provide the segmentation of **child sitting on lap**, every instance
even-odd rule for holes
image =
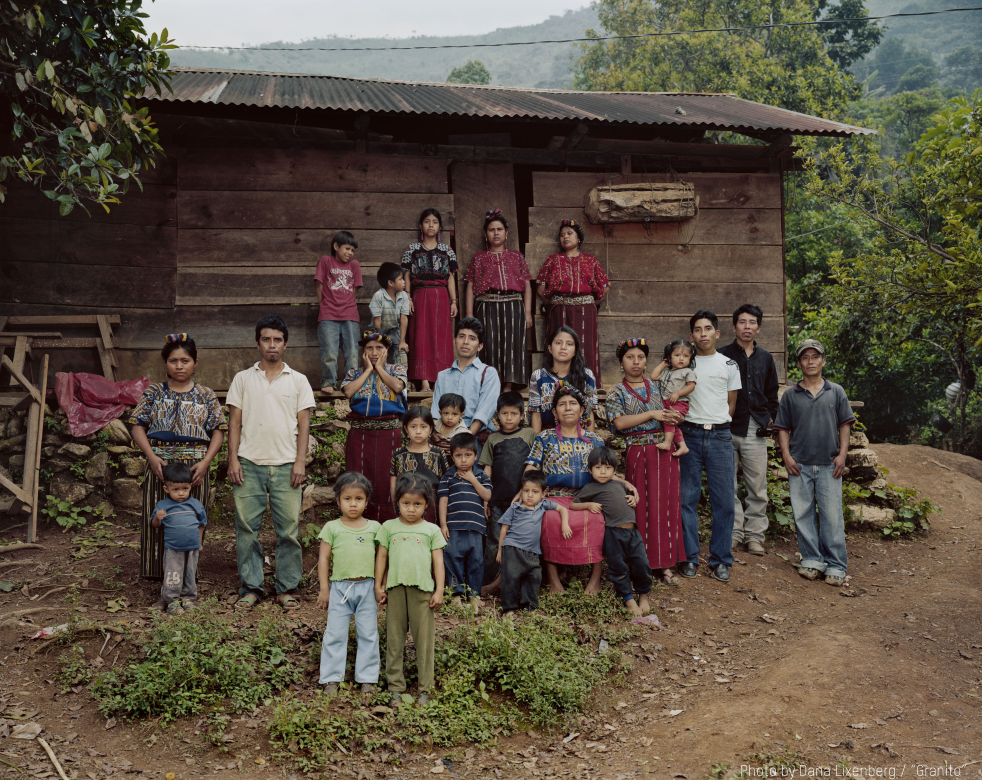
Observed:
[[[570,505],[570,510],[583,510],[603,515],[605,522],[603,552],[608,564],[608,576],[631,615],[641,616],[650,610],[648,595],[652,588],[652,575],[643,541],[636,526],[634,509],[638,499],[628,493],[624,483],[613,479],[619,456],[613,449],[601,446],[593,449],[588,457],[588,466],[594,481],[581,488],[577,494],[577,502]],[[635,601],[635,591],[640,596]]]
[[[548,510],[557,510],[561,516],[563,537],[568,539],[573,535],[568,523],[568,512],[566,508],[544,497],[547,484],[545,475],[540,470],[531,470],[524,473],[520,491],[520,503],[514,503],[505,511],[498,522],[501,528],[498,543],[497,561],[501,568],[501,602],[503,614],[508,615],[520,608],[532,611],[538,607],[538,595],[541,587],[542,573],[539,557],[541,553],[541,526],[544,513]]]
[[[466,409],[466,402],[462,395],[454,393],[443,393],[439,400],[439,417],[435,422],[434,430],[435,434],[434,439],[435,443],[445,450],[449,451],[449,441],[456,435],[460,433],[471,433],[470,429],[463,423],[463,416]]]
[[[182,614],[185,610],[193,608],[197,596],[196,573],[207,520],[207,513],[200,501],[190,496],[192,477],[191,469],[183,463],[171,462],[162,466],[163,489],[167,497],[158,502],[153,513],[152,526],[164,528],[163,585],[161,589],[161,603],[169,614]]]

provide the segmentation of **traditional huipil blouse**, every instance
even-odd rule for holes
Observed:
[[[657,380],[653,382],[645,378],[643,388],[632,388],[626,385],[626,379],[616,385],[608,392],[606,403],[608,422],[614,430],[613,421],[622,416],[630,416],[663,409],[660,384]],[[618,432],[627,439],[628,445],[643,445],[660,443],[665,438],[661,423],[656,420],[648,420],[640,425]]]
[[[177,392],[169,388],[168,382],[152,384],[143,394],[128,421],[130,425],[139,425],[145,429],[154,453],[165,460],[199,460],[205,456],[213,430],[228,431],[220,402],[211,389],[196,383],[187,392]]]
[[[514,292],[524,292],[526,284],[532,277],[525,259],[521,253],[513,250],[505,250],[499,254],[488,251],[479,252],[474,255],[465,274],[465,279],[473,284],[475,298],[489,291]]]
[[[610,284],[608,277],[595,256],[583,253],[576,257],[569,258],[565,253],[557,253],[548,257],[537,276],[537,282],[548,296],[557,295],[572,297],[586,295],[592,295],[596,301],[601,300]]]
[[[428,249],[418,242],[414,242],[409,245],[403,255],[401,263],[402,269],[410,271],[410,278],[413,283],[435,283],[446,282],[451,274],[458,271],[457,259],[454,251],[445,244],[439,243],[432,249]]]
[[[542,432],[534,441],[526,463],[544,472],[551,492],[570,495],[577,489],[594,480],[587,465],[590,452],[595,448],[604,444],[601,438],[593,433],[583,431],[580,438],[563,437],[556,428]]]
[[[561,378],[544,367],[534,371],[530,378],[528,389],[528,413],[538,412],[541,416],[543,429],[554,427],[556,423],[552,406],[553,395],[556,384]],[[600,410],[595,378],[592,372],[588,367],[585,371],[587,381],[583,391],[586,401],[581,418],[582,424],[588,422],[591,409],[595,414]]]
[[[349,401],[353,411],[356,406],[365,408],[365,414],[353,412],[347,419],[355,427],[371,429],[378,428],[394,428],[401,427],[401,421],[392,415],[401,415],[408,407],[406,389],[408,387],[406,366],[395,364],[385,363],[385,371],[392,377],[401,380],[405,386],[400,393],[395,393],[381,378],[376,372],[372,372],[359,390],[355,392]],[[342,387],[355,380],[362,374],[364,368],[350,368],[346,374],[342,383]],[[391,418],[373,423],[372,419],[380,417]],[[360,400],[366,401],[366,404],[358,404]],[[354,420],[361,416],[362,421]]]

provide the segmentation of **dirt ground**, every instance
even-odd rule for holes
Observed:
[[[982,777],[980,718],[982,631],[980,616],[979,558],[982,538],[982,462],[918,446],[875,445],[889,482],[917,488],[943,508],[926,537],[895,542],[870,534],[849,534],[849,582],[843,590],[803,580],[778,554],[794,560],[795,540],[776,538],[763,558],[740,555],[727,587],[704,576],[656,592],[657,610],[665,629],[644,629],[662,648],[653,654],[638,649],[627,685],[604,691],[571,733],[519,734],[490,747],[407,753],[397,767],[372,758],[341,757],[325,774],[361,778],[401,778],[437,774],[465,778],[589,777],[622,780],[633,777],[682,778],[784,776]],[[0,617],[14,610],[50,607],[0,631],[0,716],[30,711],[73,780],[173,773],[179,778],[298,776],[289,763],[273,760],[259,720],[248,715],[234,724],[229,754],[220,754],[195,733],[194,718],[167,729],[121,722],[109,729],[83,688],[61,696],[56,679],[58,651],[40,654],[27,638],[36,628],[64,621],[63,593],[44,597],[56,569],[86,581],[83,601],[88,617],[105,615],[106,600],[119,595],[98,590],[116,566],[131,606],[115,616],[130,621],[146,620],[146,607],[156,599],[156,586],[136,580],[137,558],[134,535],[119,535],[84,559],[67,566],[70,536],[48,530],[41,540],[46,549],[11,553],[10,559],[36,561],[31,566],[0,568],[0,578],[34,582],[29,591],[0,594]],[[231,528],[215,528],[200,562],[207,595],[226,593],[235,580]],[[36,740],[0,739],[0,777],[57,777]],[[324,621],[309,592],[299,613],[303,621]],[[111,637],[104,658],[112,665],[130,649]],[[7,542],[23,539],[24,529],[0,525],[0,537]],[[89,657],[98,652],[101,637],[86,644]],[[307,552],[306,568],[316,563],[312,552]]]

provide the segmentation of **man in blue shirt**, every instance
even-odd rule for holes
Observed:
[[[438,409],[441,396],[445,393],[455,393],[463,397],[466,403],[463,421],[476,437],[484,427],[489,427],[496,410],[496,405],[501,386],[499,376],[496,369],[483,363],[477,356],[483,346],[484,328],[480,320],[472,317],[466,317],[457,322],[455,328],[455,346],[457,357],[451,367],[440,372],[435,383],[433,393],[433,407]]]

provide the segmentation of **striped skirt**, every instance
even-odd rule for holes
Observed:
[[[395,427],[375,428],[370,429],[357,427],[352,415],[347,420],[353,424],[346,439],[345,458],[345,470],[363,474],[372,484],[373,492],[363,517],[367,519],[383,522],[396,516],[390,494],[390,473],[392,457],[395,452],[402,444],[402,431],[398,418],[394,418]]]
[[[628,445],[626,456],[625,480],[635,486],[639,494],[639,502],[635,509],[637,527],[645,546],[650,566],[654,569],[664,569],[686,560],[682,532],[681,515],[679,459],[672,456],[671,451],[659,450],[654,444]]]
[[[413,291],[414,314],[410,319],[407,337],[409,349],[408,360],[408,378],[413,381],[435,382],[439,372],[450,367],[453,362],[453,322],[450,316],[450,304],[447,286],[418,286]]]
[[[526,386],[531,372],[531,358],[527,348],[527,334],[524,304],[520,293],[518,299],[499,301],[482,300],[479,296],[474,305],[474,316],[482,322],[485,332],[483,346],[480,357],[484,363],[497,369],[501,383],[512,383]]]
[[[148,465],[144,477],[142,488],[143,503],[140,526],[140,557],[139,578],[157,580],[163,580],[163,566],[164,546],[163,527],[153,527],[151,514],[157,503],[167,497],[163,490],[163,482],[157,478]],[[199,500],[207,511],[210,486],[207,478],[200,485],[192,488],[190,496]],[[170,462],[183,462],[190,468],[199,460],[176,460]]]
[[[576,500],[574,496],[550,495],[549,499],[567,508],[572,536],[569,540],[563,538],[561,518],[556,510],[545,511],[542,522],[541,543],[544,561],[560,565],[577,565],[598,563],[603,560],[603,543],[605,527],[604,515],[581,511],[569,510],[569,505]]]
[[[574,305],[552,305],[548,307],[548,314],[545,332],[548,338],[558,327],[565,325],[573,329],[579,335],[586,367],[592,371],[596,380],[597,388],[601,387],[600,353],[597,305],[592,300],[592,296],[585,296],[591,298],[591,302]]]

